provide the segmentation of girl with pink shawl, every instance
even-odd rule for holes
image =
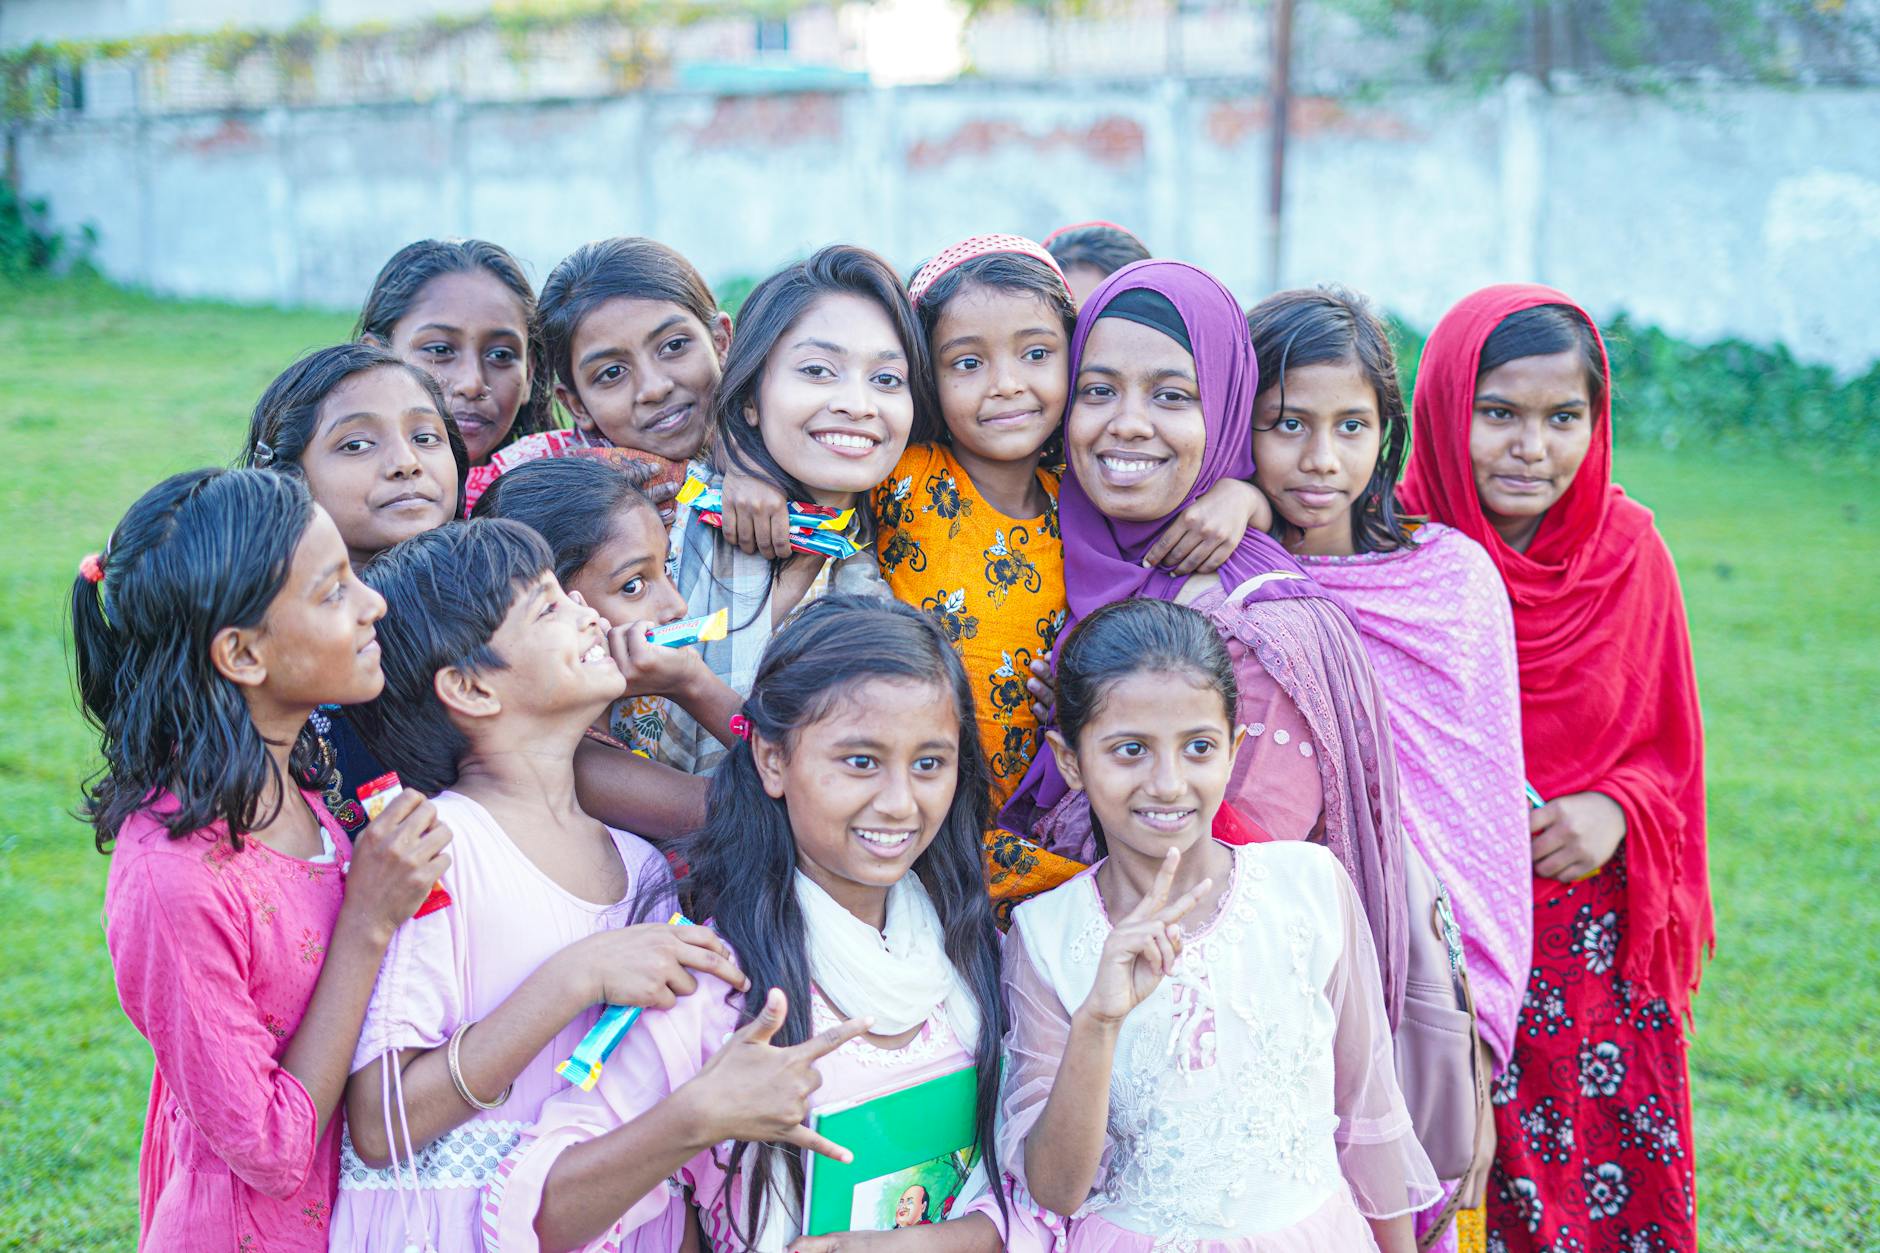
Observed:
[[[1416,529],[1399,519],[1393,492],[1408,451],[1410,428],[1387,332],[1362,297],[1336,288],[1279,292],[1250,310],[1248,321],[1263,386],[1254,408],[1255,481],[1275,506],[1275,531],[1320,585],[1337,593],[1350,605],[1390,704],[1406,834],[1449,892],[1461,931],[1481,1035],[1497,1074],[1508,1065],[1531,952],[1533,927],[1517,664],[1510,602],[1493,562],[1481,545],[1456,529],[1432,523]],[[1470,1179],[1464,1200],[1477,1201],[1483,1180]],[[1454,1248],[1451,1233],[1433,1248]]]
[[[1381,689],[1347,608],[1307,575],[1274,538],[1251,528],[1216,575],[1179,576],[1143,565],[1143,556],[1185,507],[1223,478],[1252,479],[1251,425],[1258,373],[1242,313],[1232,294],[1209,274],[1181,262],[1150,259],[1119,270],[1094,292],[1081,310],[1071,353],[1072,409],[1066,425],[1068,463],[1059,498],[1068,598],[1066,630],[1104,604],[1136,595],[1184,601],[1211,619],[1230,651],[1241,693],[1237,721],[1247,728],[1226,800],[1279,839],[1315,839],[1336,853],[1357,886],[1380,962],[1386,1008],[1394,1028],[1402,1006],[1408,930],[1404,899],[1405,870],[1396,763]],[[1159,518],[1136,521],[1105,515],[1091,447],[1079,447],[1077,407],[1084,391],[1085,348],[1094,326],[1104,317],[1119,317],[1161,330],[1190,352],[1206,438],[1197,475],[1182,499]],[[1065,856],[1089,863],[1098,855],[1084,795],[1068,789],[1046,745],[1001,815],[1001,825]]]

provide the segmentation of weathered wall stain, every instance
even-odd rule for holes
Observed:
[[[1299,96],[1291,100],[1288,134],[1300,138],[1343,137],[1395,142],[1412,142],[1421,136],[1403,117],[1381,108],[1354,107],[1334,98],[1322,96]],[[1265,135],[1271,121],[1270,102],[1263,98],[1245,98],[1220,101],[1208,109],[1206,127],[1210,140],[1223,147],[1234,147]]]
[[[804,93],[787,95],[721,97],[716,100],[708,120],[686,130],[700,148],[767,148],[813,141],[838,141],[843,135],[843,109],[841,97],[827,93]]]
[[[1126,166],[1142,160],[1146,150],[1144,126],[1136,119],[1111,113],[1081,127],[1060,126],[1048,131],[1034,132],[1020,123],[1005,119],[975,119],[964,122],[943,137],[919,140],[907,147],[906,160],[912,169],[933,169],[964,158],[984,158],[1005,147],[1024,147],[1034,150],[1072,149],[1106,166]]]

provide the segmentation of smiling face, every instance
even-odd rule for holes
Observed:
[[[391,331],[390,350],[435,376],[442,387],[473,466],[483,464],[509,433],[531,388],[527,351],[527,312],[520,298],[491,273],[479,270],[439,275],[425,284]]]
[[[587,562],[569,578],[568,589],[613,625],[647,620],[657,625],[682,619],[687,611],[686,602],[665,571],[669,537],[655,510],[635,501],[619,509],[606,540],[597,547]]]
[[[936,322],[932,338],[938,390],[943,416],[956,452],[962,460],[1007,463],[1034,458],[1061,422],[1069,387],[1066,339],[1060,317],[1038,295],[972,283],[949,299]]]
[[[928,1200],[926,1188],[922,1185],[917,1184],[907,1187],[898,1199],[895,1212],[895,1227],[900,1228],[918,1226],[924,1222]]]
[[[477,678],[494,693],[504,714],[584,728],[625,691],[625,680],[606,647],[607,624],[600,614],[566,593],[551,571],[543,571],[536,581],[520,590],[499,629],[491,636],[490,647],[507,665],[481,672]]]
[[[820,297],[781,335],[767,357],[757,391],[757,405],[746,407],[745,420],[759,428],[765,446],[784,472],[803,484],[818,502],[841,507],[885,480],[906,446],[914,414],[907,353],[887,312],[872,300],[848,292]]]
[[[1477,381],[1470,431],[1470,452],[1475,486],[1486,518],[1512,547],[1525,552],[1547,510],[1565,494],[1590,450],[1593,433],[1590,384],[1584,356],[1575,350],[1555,354],[1518,358],[1482,375]]]
[[[1206,446],[1206,429],[1193,357],[1168,335],[1123,317],[1100,317],[1086,339],[1066,431],[1067,456],[1086,495],[1103,515],[1125,521],[1153,521],[1174,513],[1197,482]]]
[[[1236,744],[1222,694],[1197,673],[1146,671],[1130,674],[1111,683],[1080,730],[1078,747],[1072,752],[1056,730],[1049,732],[1055,757],[1069,786],[1086,792],[1092,813],[1112,848],[1122,846],[1157,864],[1172,846],[1184,851],[1210,836],[1213,819],[1223,801],[1231,772]]]
[[[875,678],[861,681],[835,696],[824,716],[798,730],[782,745],[758,736],[752,747],[766,794],[784,801],[796,843],[798,868],[858,918],[879,928],[884,925],[887,891],[906,874],[936,836],[952,805],[958,782],[960,720],[951,692],[936,683]]]
[[[356,577],[338,529],[326,511],[316,505],[310,522],[293,555],[285,584],[267,609],[254,647],[266,665],[266,677],[261,686],[269,698],[285,707],[362,703],[378,696],[384,684],[374,623],[385,614],[386,600]]]
[[[710,431],[712,403],[730,341],[730,319],[721,313],[708,329],[683,307],[666,301],[622,297],[606,301],[580,319],[571,341],[572,385],[559,381],[555,393],[583,431],[601,434],[612,443],[684,462],[696,455]]]
[[[352,375],[332,390],[320,405],[314,429],[299,461],[311,494],[332,517],[356,565],[397,543],[450,521],[456,510],[459,475],[442,417],[425,388],[405,370],[387,366]]]
[[[1296,552],[1318,555],[1349,555],[1355,551],[1350,512],[1370,482],[1379,457],[1382,427],[1375,390],[1355,359],[1287,369],[1282,386],[1272,386],[1256,399],[1253,442],[1257,485],[1294,532],[1287,545]]]

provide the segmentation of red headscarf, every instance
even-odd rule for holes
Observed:
[[[1649,512],[1611,481],[1610,369],[1595,324],[1565,294],[1536,284],[1484,288],[1460,302],[1439,323],[1425,346],[1415,388],[1412,457],[1398,495],[1405,507],[1457,528],[1484,546],[1499,568],[1512,602],[1519,659],[1525,759],[1529,781],[1546,798],[1590,790],[1610,795],[1624,810],[1628,921],[1621,968],[1626,977],[1687,1015],[1704,956],[1714,947],[1714,923],[1707,878],[1702,729],[1688,630],[1676,570]],[[1565,305],[1594,328],[1603,376],[1588,455],[1565,493],[1546,513],[1526,553],[1510,547],[1484,516],[1474,483],[1469,440],[1480,356],[1488,336],[1510,314],[1541,305]],[[1565,889],[1557,880],[1535,879],[1537,903]]]

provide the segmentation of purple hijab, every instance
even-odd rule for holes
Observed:
[[[1192,348],[1207,440],[1197,480],[1175,510],[1155,521],[1119,521],[1102,514],[1083,491],[1072,463],[1066,467],[1059,493],[1059,520],[1064,548],[1068,614],[1059,638],[1064,638],[1077,622],[1105,605],[1137,595],[1172,601],[1187,577],[1142,565],[1142,558],[1180,513],[1224,478],[1251,481],[1254,471],[1251,437],[1258,371],[1245,317],[1232,293],[1210,274],[1184,262],[1151,258],[1120,269],[1093,293],[1079,314],[1069,366],[1073,389],[1089,334],[1109,303],[1126,291],[1143,288],[1164,296],[1182,317]],[[1307,597],[1332,599],[1281,544],[1262,531],[1250,528],[1218,572],[1221,588],[1230,591],[1263,574],[1278,575],[1238,599],[1246,601]],[[1047,744],[1043,745],[999,819],[1007,829],[1029,836],[1032,818],[1051,809],[1069,792]]]

